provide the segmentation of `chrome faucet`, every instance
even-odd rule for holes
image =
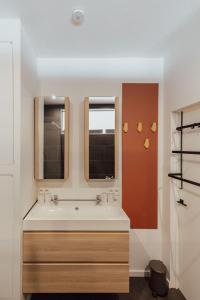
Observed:
[[[58,195],[54,195],[51,197],[51,201],[56,205],[58,204],[59,198],[58,200]]]
[[[97,205],[101,204],[101,203],[104,199],[108,204],[108,193],[106,192],[102,192],[102,193],[96,196],[96,203]]]
[[[96,195],[96,205],[99,205],[102,201],[101,193],[100,195]]]

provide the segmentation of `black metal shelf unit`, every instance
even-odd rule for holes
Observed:
[[[183,182],[184,182],[200,187],[200,183],[199,182],[191,181],[193,180],[183,178],[183,155],[186,154],[196,155],[200,155],[200,151],[183,151],[183,130],[185,129],[192,128],[190,129],[200,128],[200,123],[195,123],[184,125],[183,124],[183,112],[181,112],[181,126],[177,127],[176,130],[180,132],[181,136],[180,146],[180,150],[175,150],[171,153],[180,154],[180,172],[178,173],[169,173],[168,176],[174,179],[180,180],[181,182],[181,189],[183,189]]]

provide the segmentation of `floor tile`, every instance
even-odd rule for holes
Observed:
[[[33,295],[31,300],[186,300],[180,292],[180,291],[173,289],[170,290],[168,296],[164,297],[158,297],[156,298],[152,296],[152,293],[149,287],[148,279],[144,278],[131,278],[130,281],[130,293],[128,294],[35,294]]]

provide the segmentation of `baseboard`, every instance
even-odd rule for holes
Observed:
[[[132,277],[148,277],[150,272],[146,270],[129,270],[129,276]]]

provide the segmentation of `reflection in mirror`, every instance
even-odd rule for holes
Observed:
[[[49,179],[66,179],[68,172],[68,123],[69,103],[69,99],[65,97],[59,97],[53,96],[51,97],[40,97],[35,99],[35,178],[40,180]]]
[[[93,180],[110,180],[115,179],[116,175],[116,140],[117,136],[116,127],[117,103],[116,97],[90,97],[85,100],[86,116],[85,115],[86,124],[85,142],[86,164],[86,179]]]

